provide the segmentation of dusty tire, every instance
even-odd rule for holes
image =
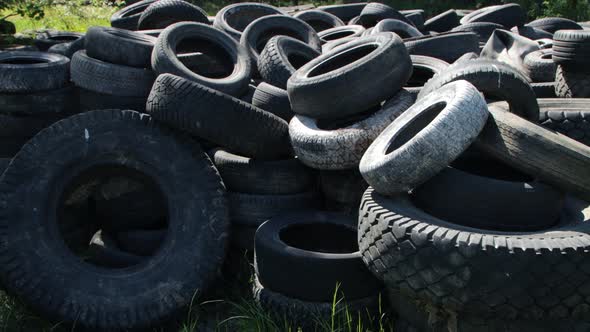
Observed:
[[[291,109],[291,105],[289,101],[287,91],[263,82],[257,86],[252,99],[252,105],[277,116],[288,122],[292,119],[294,115],[295,115]]]
[[[409,57],[411,57],[413,68],[412,75],[409,79],[407,83],[405,89],[419,94],[420,89],[433,77],[438,74],[446,70],[449,66],[449,64],[442,60],[426,56],[412,55]]]
[[[553,38],[553,34],[540,29],[528,26],[524,25],[526,26],[516,26],[511,29],[511,32],[515,33],[524,37],[528,38],[532,40],[547,39],[551,39]]]
[[[155,118],[169,125],[220,145],[245,156],[263,159],[279,159],[284,156],[289,156],[291,152],[289,144],[288,125],[285,121],[274,115],[245,103],[237,99],[204,86],[170,74],[164,74],[159,76],[148,99],[146,110]]]
[[[441,33],[449,31],[455,27],[460,25],[459,21],[459,17],[454,9],[450,9],[425,21],[424,26],[425,31],[433,31]]]
[[[170,73],[234,96],[240,96],[247,88],[250,80],[251,70],[250,59],[246,50],[228,35],[217,29],[207,25],[196,23],[176,23],[163,31],[157,41],[152,56],[152,67],[157,74]],[[180,60],[178,56],[178,48],[184,41],[192,43],[191,51],[199,51],[205,54],[222,59],[224,72],[217,74],[210,74],[201,70],[193,71],[193,67],[187,67]]]
[[[93,58],[114,64],[143,68],[151,68],[151,57],[154,46],[157,39],[154,37],[131,31],[120,29],[104,27],[90,27],[87,32],[86,39],[86,51],[87,55]]]
[[[470,146],[481,131],[487,118],[487,105],[475,87],[464,80],[454,83],[448,84],[423,98],[396,119],[379,135],[363,155],[359,168],[366,181],[379,192],[383,194],[395,194],[409,191],[426,181],[448,165]],[[428,163],[423,158],[424,154],[429,154]]]
[[[487,7],[477,10],[460,20],[461,24],[465,24],[477,22],[487,22],[496,23],[501,25],[508,29],[512,28],[514,26],[523,26],[526,22],[526,13],[519,4],[507,4],[505,5],[500,5]]]
[[[137,27],[138,30],[163,29],[177,22],[194,22],[208,24],[210,23],[205,12],[200,8],[188,2],[181,0],[160,0],[149,5],[142,13],[139,19]]]
[[[556,65],[553,61],[552,56],[552,51],[540,50],[538,51],[532,52],[526,55],[524,59],[524,66],[527,71],[528,76],[530,77],[533,82],[554,82],[555,80]]]
[[[586,98],[590,97],[590,76],[586,73],[577,71],[569,67],[558,65],[555,76],[555,93],[557,97],[564,98]]]
[[[333,118],[343,118],[360,113],[372,107],[389,98],[400,90],[411,75],[411,60],[400,38],[391,33],[382,33],[350,42],[314,59],[296,71],[288,81],[287,88],[292,108],[295,113],[320,119]],[[351,93],[343,95],[341,90],[350,82],[355,82],[357,88]]]
[[[543,18],[532,21],[525,26],[527,26],[540,29],[548,32],[553,34],[559,30],[581,30],[583,29],[580,25],[573,21],[565,18],[555,17],[549,17],[547,18]]]
[[[215,27],[228,34],[236,40],[239,41],[242,33],[250,23],[259,18],[265,16],[283,14],[280,10],[272,6],[260,3],[250,2],[252,3],[237,3],[226,6],[218,11],[213,24]]]
[[[402,21],[407,23],[413,26],[413,23],[409,20],[402,14],[398,11],[391,7],[384,4],[375,2],[371,2],[366,5],[361,12],[359,16],[359,23],[366,28],[375,26],[378,22],[387,19],[394,19]]]
[[[372,29],[370,34],[374,34],[382,32],[393,32],[400,36],[402,39],[409,38],[420,37],[424,35],[421,32],[413,26],[409,24],[399,20],[393,19],[385,19],[376,24]]]
[[[325,30],[336,27],[344,26],[344,22],[336,16],[324,11],[318,10],[307,10],[296,13],[292,16],[305,22],[311,26],[318,33]]]
[[[326,170],[342,170],[356,168],[366,150],[376,137],[395,119],[408,109],[412,105],[413,100],[408,92],[402,90],[394,96],[379,109],[368,114],[363,114],[358,117],[336,121],[332,120],[319,121],[310,117],[298,115],[291,120],[289,127],[291,142],[295,153],[301,162],[312,168]]]
[[[421,55],[428,56],[440,59],[449,63],[452,63],[461,56],[466,53],[472,52],[479,53],[479,42],[476,34],[469,32],[450,32],[436,35],[437,36],[427,36],[405,39],[404,43],[409,53],[413,55]]]
[[[452,29],[451,31],[456,32],[471,32],[475,33],[478,37],[480,43],[484,43],[485,44],[496,29],[503,29],[503,26],[499,24],[488,22],[476,22],[474,23],[470,23],[458,26]]]
[[[70,61],[67,57],[56,54],[36,52],[15,52],[0,52],[0,93],[21,93],[38,92],[47,90],[58,89],[66,86],[69,81],[69,71]]]
[[[544,127],[555,131],[567,136],[588,146],[590,146],[590,113],[587,108],[578,109],[574,108],[569,108],[567,103],[559,99],[560,106],[552,107],[542,107],[541,109],[540,124]],[[580,99],[585,102],[586,99]]]
[[[336,41],[341,39],[348,38],[359,37],[365,32],[365,28],[359,25],[347,25],[345,26],[337,27],[330,29],[325,30],[319,33],[318,32],[318,36],[323,43],[327,43]]]

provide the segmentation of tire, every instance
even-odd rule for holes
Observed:
[[[293,17],[301,20],[305,22],[311,26],[318,33],[325,30],[341,26],[344,26],[344,22],[336,16],[324,11],[318,10],[307,10],[296,13]]]
[[[295,71],[313,59],[322,54],[314,48],[296,39],[285,36],[275,36],[270,39],[258,58],[258,63],[257,67],[260,74],[264,81],[282,89],[286,89],[288,79],[292,76]]]
[[[114,269],[128,268],[140,264],[142,260],[142,257],[120,250],[111,234],[98,230],[93,236],[88,247],[88,262],[103,268]]]
[[[424,11],[420,10],[419,11],[413,12],[407,14],[402,12],[404,15],[412,24],[414,26],[420,31],[425,31],[424,28]]]
[[[358,170],[359,169],[351,169],[353,170],[333,171],[319,171],[319,182],[321,191],[326,200],[335,202],[346,205],[352,205],[358,211],[361,198],[368,185]]]
[[[319,119],[336,118],[345,118],[362,112],[376,105],[389,98],[403,87],[411,75],[411,60],[400,38],[389,32],[377,35],[364,37],[341,46],[312,60],[295,72],[288,81],[287,88],[292,108],[295,113]],[[354,92],[342,95],[342,90],[350,82],[355,82],[356,88]]]
[[[404,42],[409,54],[416,55],[421,55],[428,56],[440,59],[449,63],[452,63],[461,56],[466,53],[472,52],[479,53],[479,42],[476,34],[469,32],[453,32],[449,33],[442,33],[435,36],[428,36],[406,39]]]
[[[345,44],[352,41],[356,40],[360,37],[348,37],[346,38],[341,38],[331,42],[325,43],[322,47],[322,52],[323,54],[328,53],[335,48]]]
[[[413,66],[412,76],[409,79],[406,85],[406,89],[411,90],[418,90],[422,88],[433,76],[438,74],[446,70],[450,65],[444,61],[435,58],[424,56],[414,55],[410,55]]]
[[[252,104],[253,102],[254,93],[255,93],[257,87],[255,85],[249,84],[247,92],[241,96],[240,97],[239,99],[247,103]]]
[[[74,112],[78,112],[78,102],[76,89],[72,84],[59,89],[37,92],[32,92],[21,94],[0,94],[0,108],[3,113],[16,116],[29,115],[60,115],[64,113]]]
[[[478,37],[480,43],[486,43],[492,35],[495,30],[500,29],[505,29],[502,25],[494,23],[486,22],[477,22],[473,23],[469,23],[456,27],[451,30],[453,32],[471,32],[475,33]]]
[[[261,195],[238,193],[229,192],[227,195],[230,209],[230,216],[232,223],[250,227],[259,226],[266,221],[274,217],[290,212],[314,209],[322,205],[316,194],[312,192],[308,192],[284,195]]]
[[[527,70],[527,74],[533,82],[554,82],[555,78],[556,66],[552,59],[552,51],[539,50],[530,53],[525,56],[524,61],[524,66]]]
[[[51,47],[58,44],[72,42],[78,40],[84,36],[84,34],[75,32],[49,30],[44,32],[38,33],[32,43],[41,51],[47,51]]]
[[[587,59],[590,54],[590,31],[582,30],[560,30],[555,33],[553,47],[553,61],[558,64],[575,66],[577,71],[581,71],[588,72],[587,63]]]
[[[532,40],[545,39],[551,39],[553,38],[553,34],[537,28],[529,27],[531,26],[517,26],[513,27],[510,31],[517,34],[530,39]]]
[[[258,227],[252,227],[235,224],[231,225],[230,243],[232,247],[244,251],[246,250],[253,253],[254,247],[254,240],[256,231]]]
[[[297,115],[291,121],[289,127],[291,141],[295,154],[303,164],[314,169],[329,170],[343,170],[357,168],[362,156],[373,141],[390,123],[404,112],[413,104],[413,100],[408,92],[402,90],[376,111],[370,110],[355,117],[335,121],[327,120],[322,122],[308,116]]]
[[[448,167],[422,185],[413,190],[412,194],[413,202],[420,208],[428,213],[444,220],[451,220],[455,224],[464,226],[497,231],[523,232],[547,229],[553,226],[558,222],[563,206],[564,194],[550,187],[495,160],[479,160],[455,162],[452,167]],[[512,202],[518,202],[517,206]]]
[[[228,35],[210,26],[197,23],[177,23],[165,29],[157,40],[152,56],[152,68],[159,74],[168,73],[173,74],[233,96],[241,96],[247,88],[250,80],[251,70],[250,59],[247,51]],[[206,54],[223,59],[222,62],[226,71],[220,75],[212,76],[193,71],[182,63],[177,56],[178,47],[182,45],[183,40],[187,40],[192,43],[191,52],[199,51]]]
[[[196,146],[155,125],[149,117],[136,112],[111,110],[75,115],[48,128],[23,147],[23,153],[17,154],[0,180],[0,187],[7,205],[0,222],[5,232],[0,246],[1,280],[10,292],[48,318],[92,330],[122,330],[134,328],[147,328],[177,313],[179,309],[190,304],[191,296],[185,296],[208,288],[223,260],[228,226],[227,208],[221,179],[204,153]],[[169,206],[168,240],[158,253],[145,264],[136,265],[132,273],[123,273],[119,270],[80,268],[82,263],[66,249],[57,231],[56,213],[59,197],[76,176],[95,167],[104,170],[103,165],[117,165],[121,167],[135,169],[158,184]],[[162,280],[173,282],[174,287],[163,286]],[[69,171],[64,174],[64,165],[69,165]]]
[[[555,108],[541,108],[540,124],[544,127],[560,133],[590,147],[590,112],[586,109],[569,109],[567,102]]]
[[[318,36],[323,43],[327,43],[332,42],[346,38],[360,37],[364,32],[365,28],[359,25],[345,25],[347,26],[338,27],[330,29],[325,30],[319,33],[318,32]]]
[[[553,45],[553,39],[540,39],[538,40],[535,41],[538,43],[540,49],[552,49]]]
[[[69,72],[70,60],[66,57],[58,54],[35,52],[0,52],[0,93],[29,93],[38,92],[62,88],[66,86],[69,81]]]
[[[548,18],[543,18],[535,20],[531,22],[526,25],[527,26],[543,30],[553,34],[559,30],[581,30],[583,29],[580,25],[573,21],[565,18],[553,17],[546,17]]]
[[[555,87],[555,82],[544,82],[542,83],[531,83],[531,87],[537,98],[556,98]]]
[[[83,50],[78,52],[73,56],[71,64],[71,80],[76,86],[99,93],[125,97],[143,97],[148,95],[155,78],[154,74],[151,70],[118,65],[105,62],[92,58],[87,55],[86,51]]]
[[[560,65],[558,65],[556,70],[555,93],[557,97],[564,98],[586,98],[590,97],[590,79],[587,73],[570,70]]]
[[[263,159],[279,159],[284,156],[289,156],[291,152],[289,144],[288,125],[285,121],[274,115],[254,107],[230,96],[170,74],[165,74],[159,76],[148,99],[147,110],[154,118],[176,128],[210,141],[244,156]],[[193,105],[200,105],[196,109]],[[216,112],[209,112],[214,108]]]
[[[490,118],[476,143],[477,148],[490,155],[527,174],[534,174],[538,179],[566,192],[570,192],[586,200],[590,199],[590,177],[588,164],[590,163],[590,149],[579,142],[536,125],[510,113],[506,112],[507,107],[504,103],[490,105]]]
[[[366,5],[366,3],[351,3],[349,4],[344,4],[332,5],[320,6],[316,8],[318,9],[327,12],[338,17],[344,22],[346,22],[355,17],[360,15],[363,9]]]
[[[388,195],[406,192],[422,184],[447,166],[463,152],[477,137],[485,124],[487,117],[487,107],[485,101],[474,86],[464,81],[460,81],[445,85],[436,91],[421,99],[389,125],[375,140],[363,155],[359,168],[366,181],[380,193]],[[424,155],[429,155],[428,159],[424,160]]]
[[[295,114],[293,113],[288,97],[287,91],[263,82],[257,86],[252,99],[252,105],[263,110],[275,115],[288,122],[292,119]]]
[[[255,3],[237,3],[226,6],[218,11],[213,24],[215,27],[228,34],[236,40],[240,41],[242,33],[250,23],[261,17],[271,15],[278,15],[283,13],[280,10],[272,6],[260,3]]]
[[[127,252],[140,256],[149,256],[154,255],[164,242],[167,230],[165,229],[159,230],[135,230],[113,234],[118,247]]]
[[[377,23],[373,29],[372,28],[371,34],[374,34],[382,32],[393,32],[400,36],[402,39],[409,38],[420,37],[424,35],[421,32],[413,26],[407,23],[398,20],[392,19],[384,19]]]
[[[487,98],[508,101],[511,111],[532,121],[537,123],[539,110],[535,94],[524,76],[511,67],[501,62],[485,59],[477,59],[450,65],[447,70],[438,75],[435,75],[423,88],[417,97],[420,99],[432,92],[437,90],[447,83],[459,80],[465,80],[471,83],[480,91],[485,94]]]
[[[386,19],[395,19],[404,22],[413,26],[413,23],[409,20],[402,14],[398,11],[391,7],[381,3],[374,2],[370,2],[363,8],[359,16],[359,23],[366,28],[372,27],[376,25],[379,21]]]
[[[88,56],[102,61],[125,66],[144,68],[151,68],[151,55],[157,38],[140,33],[121,29],[102,27],[90,27],[87,32],[86,39],[86,52]]]
[[[145,113],[147,97],[131,97],[117,96],[90,91],[79,87],[78,92],[79,99],[78,103],[80,108],[79,111],[84,112],[96,110],[115,109],[125,109],[134,110],[143,113]]]
[[[583,301],[568,306],[569,298],[584,296],[587,279],[581,271],[585,269],[585,262],[582,258],[589,241],[587,232],[579,215],[582,208],[571,203],[567,204],[564,213],[564,218],[559,225],[550,229],[534,232],[498,232],[460,226],[427,214],[414,206],[406,194],[388,199],[369,188],[362,199],[359,223],[359,246],[365,262],[371,271],[384,281],[389,290],[399,292],[403,295],[435,307],[444,307],[446,312],[464,315],[476,314],[481,319],[495,317],[505,321],[522,318],[533,319],[572,319],[588,321],[588,314],[580,308],[585,306]],[[565,281],[572,276],[581,276],[573,281]],[[556,306],[564,308],[555,311]]]
[[[116,12],[111,16],[110,22],[112,27],[121,29],[130,30],[137,30],[137,26],[142,13],[153,3],[154,3],[160,0],[143,0],[127,6]]]
[[[315,182],[314,174],[299,161],[295,158],[275,161],[261,161],[236,155],[221,149],[215,149],[212,154],[213,160],[228,190],[232,192],[265,195],[282,195],[302,193],[313,189]]]
[[[243,32],[241,36],[240,43],[249,53],[252,60],[252,68],[257,68],[259,56],[269,39],[275,36],[283,35],[290,36],[305,43],[318,52],[321,52],[321,46],[319,37],[313,28],[306,23],[298,19],[284,15],[270,15],[258,19],[251,23]]]
[[[49,53],[61,54],[69,58],[71,58],[76,52],[85,48],[85,36],[72,42],[66,43],[61,43],[50,47],[47,51]]]
[[[463,61],[467,61],[477,59],[479,58],[479,54],[472,52],[468,53],[466,53],[457,59],[454,63],[458,63]]]
[[[454,28],[460,25],[459,20],[457,13],[453,8],[444,12],[429,19],[424,23],[424,27],[425,31],[435,31],[441,33],[449,31]]]
[[[513,4],[509,4],[486,7],[478,10],[461,19],[460,23],[465,24],[477,22],[487,22],[500,24],[506,28],[509,29],[515,26],[523,26],[526,22],[526,14],[520,5],[512,3]]]
[[[160,0],[148,6],[142,13],[139,19],[137,28],[138,30],[163,29],[175,23],[182,22],[192,22],[210,24],[206,14],[201,8],[183,0]]]

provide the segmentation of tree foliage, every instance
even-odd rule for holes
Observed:
[[[6,19],[8,17],[14,15],[19,15],[30,18],[35,19],[40,19],[44,17],[44,7],[48,6],[50,0],[0,0],[0,11],[6,11],[9,13],[4,17],[0,17],[0,20]]]

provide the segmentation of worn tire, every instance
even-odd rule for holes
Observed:
[[[424,23],[424,27],[425,31],[433,31],[441,33],[449,31],[455,27],[460,26],[459,19],[457,13],[453,8],[444,12],[429,19]]]
[[[382,20],[374,26],[369,34],[374,34],[382,32],[393,32],[400,36],[402,39],[409,38],[420,37],[424,35],[421,32],[413,26],[409,24],[399,20],[393,19],[386,19]]]
[[[275,115],[288,122],[292,119],[295,114],[293,112],[288,97],[287,91],[263,82],[257,86],[252,99],[252,105]]]
[[[479,22],[488,22],[500,24],[506,28],[509,29],[515,26],[523,26],[526,22],[526,13],[519,4],[511,3],[512,4],[499,5],[486,7],[478,10],[461,19],[459,23],[464,24]]]
[[[318,9],[327,12],[340,18],[343,22],[347,22],[354,17],[359,16],[363,9],[366,5],[366,3],[352,3],[348,4],[343,4],[320,6],[316,8]]]
[[[438,74],[444,71],[449,67],[448,63],[442,60],[426,56],[414,55],[410,55],[413,67],[412,75],[409,79],[406,85],[406,90],[417,93],[419,93],[420,89],[433,77]]]
[[[575,71],[576,70],[558,64],[555,76],[555,93],[557,97],[564,98],[586,98],[590,97],[590,77],[587,73]]]
[[[62,55],[49,53],[35,52],[23,52],[15,51],[13,52],[0,52],[0,93],[30,93],[62,88],[68,84],[70,76],[69,73],[70,59]]]
[[[379,21],[386,19],[394,19],[402,21],[409,24],[413,26],[413,23],[409,20],[402,14],[398,11],[391,7],[381,3],[374,2],[370,2],[363,8],[359,16],[359,23],[366,28],[375,26]]]
[[[71,58],[76,52],[85,48],[85,43],[86,37],[84,36],[72,42],[56,44],[56,45],[50,47],[47,51],[49,53],[61,54],[69,58]]]
[[[584,109],[568,108],[568,103],[560,99],[560,105],[552,107],[541,107],[540,124],[544,127],[553,130],[567,136],[588,146],[590,146],[590,112],[587,104],[586,99],[579,99],[586,104]]]
[[[148,116],[129,111],[110,110],[76,115],[47,128],[29,142],[13,160],[0,179],[4,214],[0,221],[4,230],[0,247],[1,281],[12,293],[44,316],[66,324],[94,330],[122,330],[136,328],[147,328],[177,313],[179,309],[190,304],[192,296],[196,291],[208,288],[223,260],[228,223],[227,208],[221,180],[210,161],[198,147],[155,125]],[[169,205],[169,236],[175,240],[166,242],[158,255],[150,259],[148,264],[138,265],[132,274],[123,274],[117,270],[82,268],[73,253],[67,251],[57,231],[57,207],[59,198],[76,176],[99,165],[116,165],[137,170],[158,183]],[[64,174],[64,165],[69,165],[69,171]]]
[[[527,26],[543,30],[553,34],[559,30],[581,30],[583,29],[580,25],[573,21],[565,18],[555,17],[549,17],[545,18],[541,18],[530,22],[525,26]]]
[[[75,32],[50,30],[45,32],[37,33],[32,43],[41,51],[47,51],[51,47],[58,44],[64,43],[68,43],[73,42],[82,38],[85,34]]]
[[[477,35],[475,33],[467,32],[450,32],[448,33],[442,33],[435,36],[427,36],[405,39],[404,43],[409,53],[413,55],[421,55],[428,56],[440,59],[449,63],[452,63],[461,56],[466,53],[472,52],[479,53],[479,43]]]
[[[537,100],[540,98],[556,98],[555,87],[555,82],[542,82],[540,83],[531,83],[531,87],[537,98]]]
[[[555,80],[556,65],[553,61],[552,56],[552,52],[545,50],[539,50],[530,53],[525,56],[524,61],[524,66],[527,71],[527,75],[530,77],[533,82],[554,82]]]
[[[530,39],[532,40],[545,39],[551,39],[553,38],[553,34],[543,30],[525,25],[526,26],[517,26],[513,27],[510,31],[517,34]]]
[[[237,99],[204,86],[170,74],[164,74],[159,76],[155,83],[147,103],[147,110],[154,118],[174,127],[205,139],[245,156],[263,159],[279,159],[284,156],[289,156],[291,152],[289,144],[288,125],[285,121],[274,115],[245,103]]]
[[[366,181],[379,192],[387,195],[407,192],[423,183],[450,164],[455,159],[476,139],[485,124],[488,115],[485,101],[474,86],[465,81],[458,81],[444,86],[420,100],[389,125],[375,140],[363,155],[359,168]],[[429,155],[425,161],[424,155]]]
[[[390,123],[404,112],[413,104],[413,100],[408,92],[402,90],[376,111],[372,110],[358,116],[337,121],[331,120],[319,121],[310,117],[298,115],[291,120],[289,127],[291,142],[295,153],[301,162],[312,168],[324,170],[342,170],[356,168],[366,150],[373,141]]]
[[[130,30],[137,30],[137,26],[142,13],[153,3],[160,0],[143,0],[132,4],[125,7],[116,12],[111,16],[110,21],[112,27],[121,29]]]
[[[143,68],[151,68],[151,55],[157,38],[137,32],[120,29],[104,27],[90,27],[87,32],[86,37],[86,52],[88,56],[106,62],[127,66]]]
[[[305,22],[311,26],[318,33],[325,30],[336,27],[344,26],[344,22],[336,16],[324,11],[318,10],[307,10],[296,13],[292,16]]]
[[[451,30],[453,32],[471,32],[475,33],[478,37],[480,43],[486,43],[492,35],[495,30],[500,29],[505,29],[502,25],[494,23],[488,22],[473,22],[475,23],[470,23],[462,25],[456,27]]]
[[[292,108],[295,113],[320,119],[333,118],[343,118],[363,112],[389,98],[396,93],[404,86],[411,74],[411,60],[400,38],[391,33],[384,33],[365,37],[341,46],[312,60],[297,70],[288,81],[287,88]],[[355,82],[356,88],[348,94],[342,94],[342,90],[350,82]]]
[[[215,27],[228,34],[236,40],[239,41],[242,33],[250,23],[259,18],[265,16],[283,14],[278,8],[266,4],[250,2],[245,3],[235,3],[222,8],[218,11],[213,24]]]
[[[180,0],[160,0],[149,5],[142,13],[139,19],[137,27],[138,30],[163,29],[177,22],[192,22],[208,24],[210,23],[205,12],[200,8],[186,1]]]

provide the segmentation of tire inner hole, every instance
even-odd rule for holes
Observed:
[[[356,230],[343,225],[323,223],[311,223],[288,226],[279,233],[280,240],[291,247],[314,252],[341,254],[353,253],[358,251],[357,236]]]
[[[386,154],[393,152],[406,143],[427,126],[446,108],[446,102],[438,102],[424,109],[419,115],[415,117],[391,139],[386,150]]]
[[[81,37],[77,36],[50,36],[48,39],[55,41],[59,41],[68,42],[77,40]]]
[[[16,58],[2,59],[1,58],[0,63],[5,64],[21,65],[40,64],[45,63],[49,63],[49,60],[45,59],[33,58],[28,58],[22,57],[24,58]]]
[[[188,38],[180,41],[175,50],[179,61],[186,67],[193,72],[206,77],[215,79],[229,77],[233,72],[234,68],[234,64],[231,57],[224,48],[217,44],[205,39],[195,38]]]
[[[543,53],[541,57],[541,59],[552,59],[552,54],[550,53]]]
[[[296,69],[298,69],[304,65],[311,60],[311,59],[301,54],[296,53],[292,53],[287,56],[287,59],[290,64]]]
[[[147,175],[133,168],[110,164],[89,167],[74,177],[67,183],[58,203],[56,214],[58,235],[65,244],[68,250],[83,262],[98,267],[110,269],[121,269],[135,266],[145,262],[157,254],[162,247],[168,233],[169,219],[168,209],[164,195],[155,182]]]
[[[147,6],[141,6],[127,12],[120,16],[124,17],[127,17],[132,16],[137,14],[141,14],[149,5],[145,5]]]
[[[342,31],[338,31],[330,33],[327,34],[321,37],[322,40],[327,41],[331,41],[351,36],[355,34],[356,33],[352,30],[346,30]]]
[[[412,74],[405,87],[422,87],[428,80],[432,78],[435,74],[432,69],[423,66],[418,64],[414,64]]]
[[[354,48],[348,49],[340,53],[336,54],[314,68],[309,72],[308,77],[313,77],[327,73],[350,64],[365,57],[377,49],[379,45],[373,44],[366,44]]]

